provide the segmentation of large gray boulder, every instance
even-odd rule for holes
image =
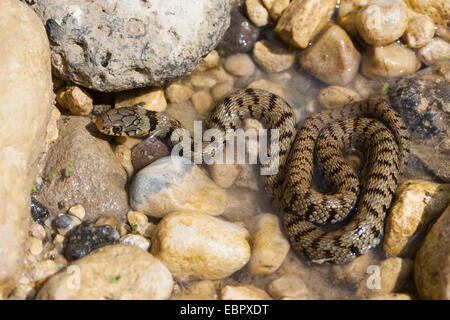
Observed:
[[[191,72],[202,58],[206,55],[218,44],[230,23],[229,0],[192,0],[188,1],[176,0],[131,0],[127,1],[109,0],[22,0],[30,5],[41,18],[46,27],[51,44],[53,69],[59,76],[86,87],[105,92],[118,91],[157,84],[185,76]]]

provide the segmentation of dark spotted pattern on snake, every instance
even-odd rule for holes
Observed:
[[[345,263],[375,247],[382,238],[385,218],[390,208],[401,172],[409,158],[409,133],[400,116],[383,98],[372,98],[365,101],[353,102],[343,107],[314,114],[303,122],[301,128],[297,130],[292,109],[281,97],[265,91],[254,89],[242,89],[225,98],[205,120],[207,128],[216,128],[224,133],[229,129],[234,130],[241,127],[244,119],[253,118],[260,120],[266,129],[279,129],[279,148],[269,162],[261,165],[272,169],[280,166],[274,175],[264,176],[266,192],[283,211],[282,218],[285,231],[292,245],[314,262]],[[163,113],[148,111],[135,106],[110,110],[96,120],[97,129],[106,134],[145,137],[151,135],[169,137],[175,129],[182,128],[182,124]],[[312,187],[315,161],[325,177],[332,193],[320,193]],[[360,174],[345,161],[345,154],[348,149],[361,151],[364,166]],[[275,150],[275,146],[269,146],[269,150]]]

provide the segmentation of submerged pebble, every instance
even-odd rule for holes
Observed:
[[[314,42],[311,47],[304,51],[300,56],[300,62],[302,66],[315,77],[326,83],[336,85],[344,85],[350,83],[357,74],[361,59],[361,55],[354,46],[352,41],[345,31],[340,27],[336,25],[330,25]]]
[[[300,277],[293,275],[283,275],[270,283],[267,289],[269,294],[274,298],[277,299],[289,298],[298,300],[302,300],[311,299],[313,296],[308,287],[305,283]]]
[[[256,42],[253,51],[253,56],[257,64],[261,66],[265,70],[268,72],[280,72],[288,69],[294,64],[295,58],[295,52],[292,50],[279,44],[274,43],[264,40]]]
[[[401,44],[393,43],[392,44],[380,47],[369,47],[363,57],[362,61],[361,70],[364,75],[369,78],[380,79],[393,79],[410,74],[416,71],[420,68],[421,64],[414,51]]]
[[[389,258],[383,261],[378,265],[371,265],[370,272],[366,273],[366,278],[361,282],[357,291],[357,297],[367,297],[397,292],[402,289],[403,285],[412,277],[414,264],[412,260],[397,258]]]
[[[274,273],[281,265],[285,258],[290,248],[289,242],[282,233],[279,222],[278,217],[272,214],[260,214],[262,215],[255,216],[253,222],[253,228],[251,234],[250,241],[252,249],[252,254],[247,268],[251,274],[261,276]]]
[[[226,71],[233,75],[241,77],[248,77],[252,75],[255,71],[255,67],[254,63],[250,57],[246,54],[233,54],[235,55],[228,56],[225,61],[224,67]]]
[[[65,234],[75,227],[81,224],[81,220],[76,217],[63,214],[59,214],[54,220],[53,223],[55,227],[60,234],[64,236]]]
[[[221,294],[221,300],[272,300],[272,298],[263,290],[252,285],[236,286],[227,285],[222,289]]]
[[[223,39],[219,45],[220,50],[222,50],[228,53],[245,53],[251,51],[259,35],[259,29],[250,22],[241,12],[240,7],[237,7],[232,10],[231,15],[231,19],[230,26],[226,32]]]
[[[336,86],[328,86],[320,91],[317,98],[319,103],[323,106],[327,108],[336,108],[341,107],[351,102],[360,100],[361,98],[359,94],[355,91],[344,87]]]
[[[132,166],[135,170],[139,170],[145,167],[155,161],[170,154],[170,151],[167,145],[160,140],[159,138],[155,137],[148,137],[138,144],[132,148],[130,158],[131,156],[131,160]]]
[[[420,60],[427,65],[431,65],[438,62],[443,61],[450,59],[450,43],[442,39],[436,37],[432,39],[429,43],[424,46],[418,51],[418,55]]]

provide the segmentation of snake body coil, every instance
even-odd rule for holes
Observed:
[[[254,89],[242,89],[225,98],[206,119],[207,128],[216,128],[224,133],[229,129],[234,130],[242,126],[242,121],[247,118],[259,119],[266,128],[279,130],[279,150],[265,166],[271,168],[279,165],[278,173],[264,177],[266,191],[283,210],[282,219],[285,231],[293,246],[315,262],[345,263],[377,245],[382,237],[385,217],[391,205],[399,176],[409,157],[409,133],[400,116],[385,100],[380,98],[351,103],[343,107],[318,113],[305,120],[301,128],[297,131],[292,109],[283,99],[266,91]],[[98,129],[105,134],[143,137],[157,134],[162,137],[170,137],[171,133],[183,125],[163,113],[147,111],[138,107],[127,107],[111,110],[99,117],[96,122]],[[333,194],[322,194],[311,187],[315,159],[328,181]],[[344,159],[345,150],[358,149],[363,155],[364,168],[358,179],[358,174]]]

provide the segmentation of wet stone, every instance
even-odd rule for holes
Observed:
[[[227,53],[245,53],[251,51],[259,35],[259,29],[252,24],[242,13],[242,8],[237,7],[232,10],[231,16],[231,21],[230,26],[226,32],[222,41],[218,49]]]
[[[428,68],[417,73],[394,82],[389,88],[388,93],[391,102],[394,108],[399,112],[410,129],[419,142],[423,144],[423,138],[427,139],[443,133],[447,130],[447,122],[446,117],[443,111],[445,106],[450,100],[450,88],[443,76],[437,73],[432,75],[432,69]]]
[[[163,157],[169,155],[170,151],[167,145],[165,144],[159,139],[155,137],[149,137],[137,145],[132,149],[131,156],[131,161],[134,168],[138,170]]]
[[[38,201],[32,197],[31,201],[31,205],[30,210],[33,221],[43,224],[46,219],[48,218],[49,214],[49,210],[42,204]]]
[[[66,232],[72,229],[76,226],[80,224],[81,221],[78,218],[63,214],[59,214],[54,220],[54,225],[58,232],[64,235]]]
[[[67,238],[67,244],[64,251],[65,257],[69,260],[76,260],[86,255],[92,251],[99,248],[110,244],[114,244],[118,242],[120,237],[116,229],[108,225],[96,226],[90,226],[85,224],[81,224],[70,233]]]
[[[200,167],[196,166],[189,160],[185,158],[168,156],[159,159],[138,172],[133,179],[130,186],[129,197],[130,205],[133,209],[154,217],[162,217],[174,211],[183,210],[199,211],[213,215],[218,215],[222,214],[225,208],[226,200],[226,192],[215,184]]]

